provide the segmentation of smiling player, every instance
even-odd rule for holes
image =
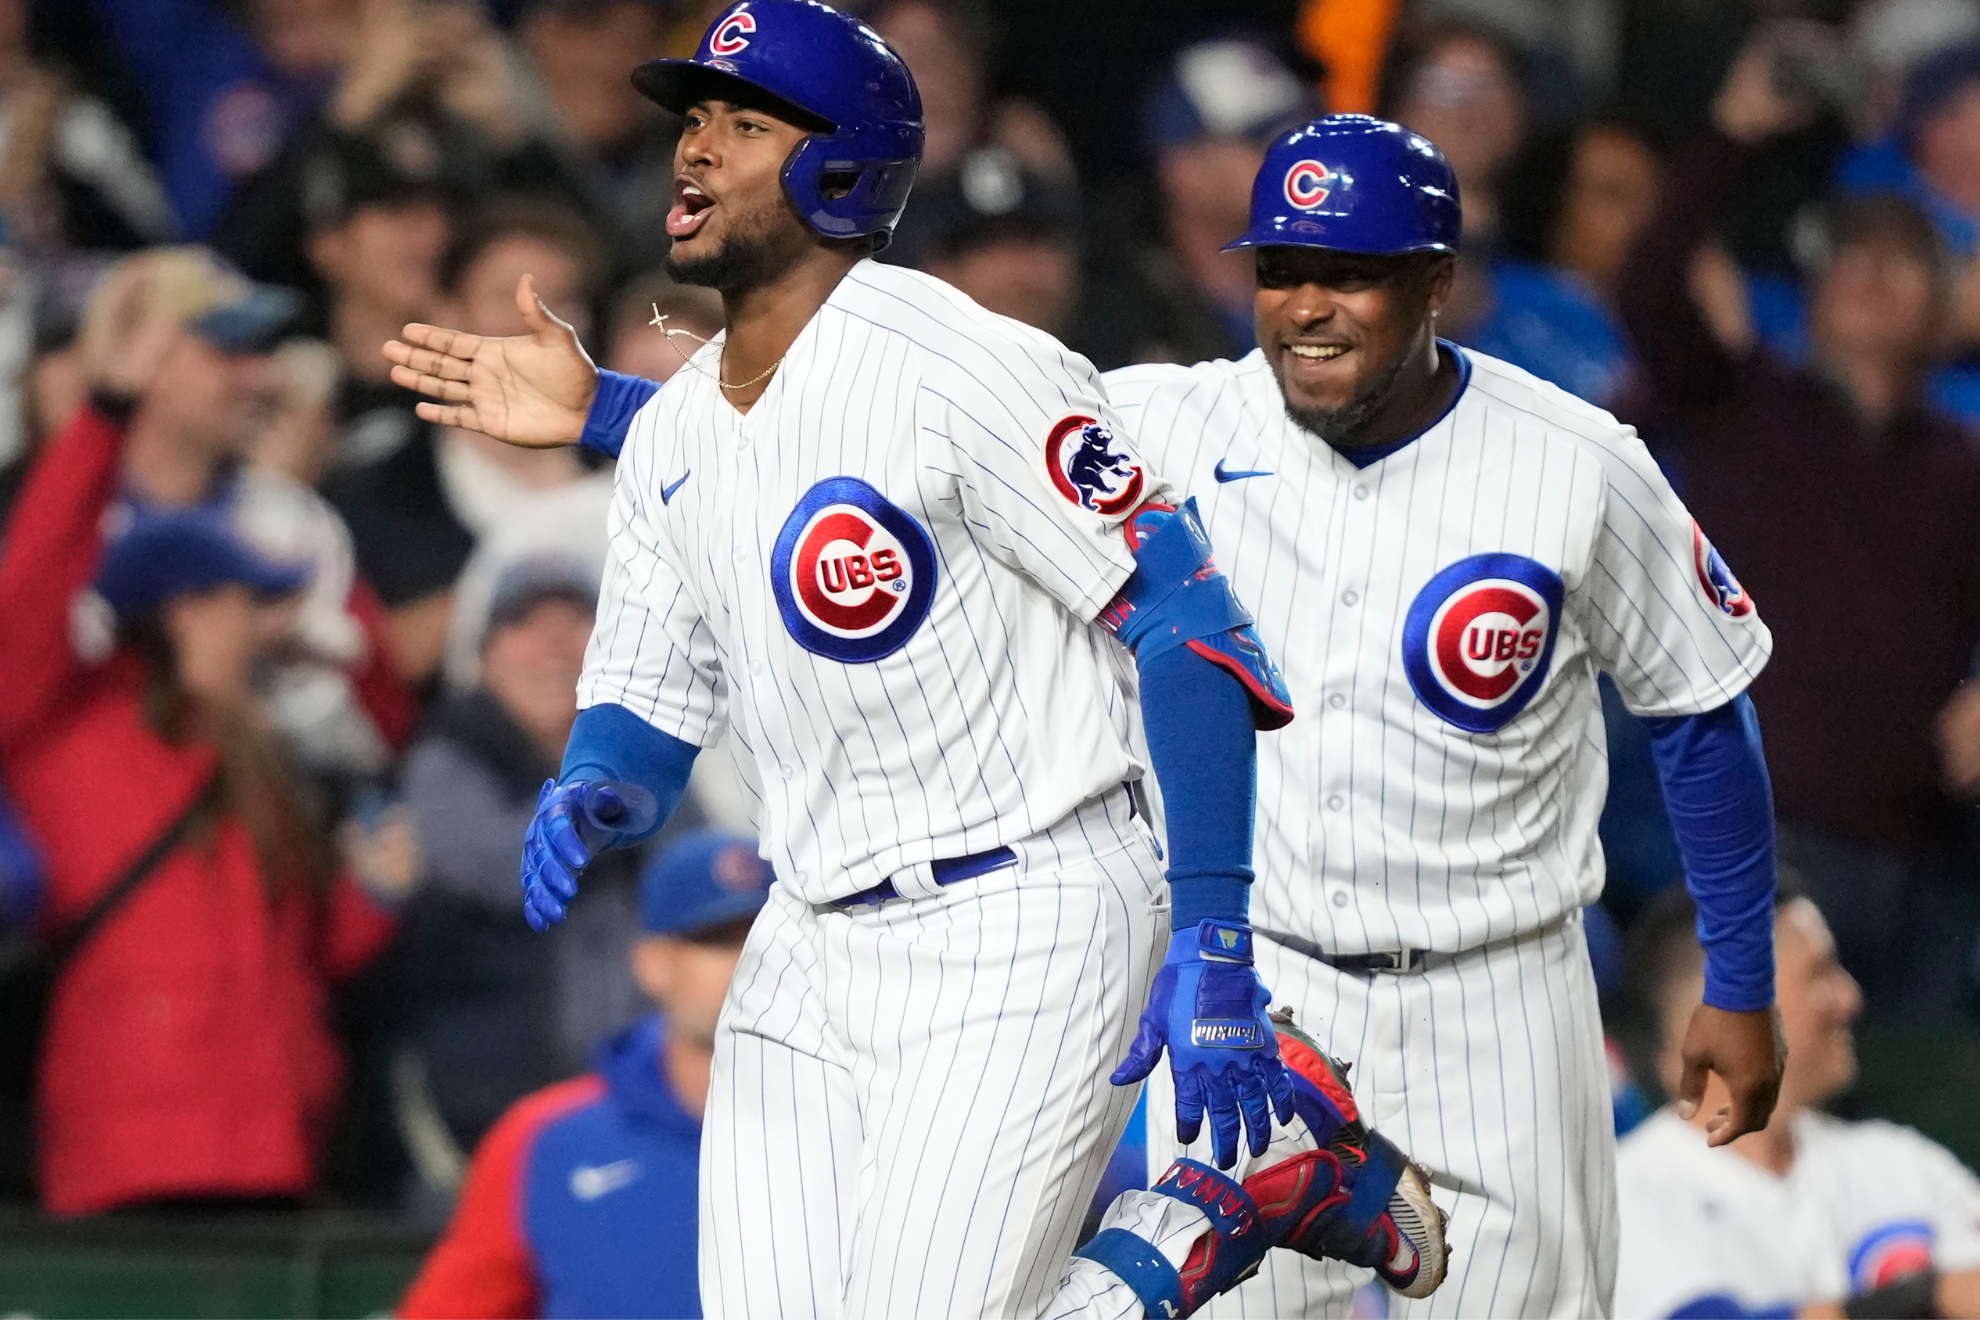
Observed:
[[[636,837],[627,808],[649,794],[665,818],[696,754],[731,723],[764,784],[761,829],[778,879],[748,942],[719,1026],[702,1151],[701,1294],[712,1315],[1185,1315],[1277,1246],[1361,1261],[1418,1294],[1441,1279],[1441,1230],[1417,1171],[1362,1125],[1327,1061],[1293,1036],[1282,1062],[1246,921],[1256,757],[1253,728],[1284,725],[1291,711],[1188,506],[1178,510],[1120,432],[1091,365],[925,276],[872,263],[904,204],[923,142],[919,98],[900,59],[864,25],[805,0],[744,0],[717,17],[695,57],[642,66],[635,84],[682,117],[669,265],[676,278],[721,290],[728,327],[663,388],[596,373],[573,337],[518,288],[533,335],[494,341],[418,325],[388,349],[396,379],[439,398],[422,415],[528,445],[624,439],[611,530],[612,556],[562,777],[546,787],[524,851],[527,913],[538,927],[560,919],[592,854]],[[1123,1194],[1078,1260],[1067,1261],[1075,1232],[1144,1077],[1168,1054],[1179,1134],[1194,1138],[1207,1112],[1212,1161],[1180,1161],[1149,1191]],[[1136,695],[1169,809],[1167,912],[1156,848],[1137,804]]]
[[[1265,979],[1332,1052],[1354,1059],[1357,1102],[1437,1172],[1450,1215],[1450,1283],[1407,1315],[1606,1315],[1617,1263],[1614,1145],[1597,1003],[1579,912],[1600,893],[1604,870],[1596,830],[1607,778],[1597,672],[1611,675],[1632,711],[1652,719],[1656,756],[1707,948],[1704,1000],[1689,1019],[1682,1100],[1695,1109],[1710,1069],[1728,1084],[1728,1110],[1709,1119],[1714,1145],[1765,1126],[1782,1074],[1772,998],[1773,821],[1766,769],[1746,688],[1771,651],[1767,628],[1632,432],[1607,414],[1511,366],[1436,338],[1436,318],[1450,288],[1460,225],[1455,178],[1434,145],[1390,122],[1349,114],[1315,120],[1276,141],[1255,181],[1250,230],[1229,246],[1255,252],[1257,351],[1237,362],[1124,368],[1105,378],[1116,409],[1157,471],[1201,503],[1208,529],[1271,654],[1283,658],[1301,720],[1261,744],[1254,922]],[[1365,1271],[1279,1253],[1215,1314],[1342,1315]]]

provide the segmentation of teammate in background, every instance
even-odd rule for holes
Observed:
[[[673,806],[694,757],[730,720],[761,771],[766,848],[778,878],[747,945],[716,1037],[703,1165],[700,1283],[713,1313],[1184,1315],[1257,1263],[1273,1245],[1363,1260],[1414,1293],[1441,1279],[1441,1230],[1418,1173],[1362,1126],[1327,1060],[1267,1022],[1247,923],[1255,728],[1283,725],[1291,711],[1188,506],[1177,509],[1116,427],[1095,372],[1047,336],[990,314],[935,279],[869,261],[900,214],[922,149],[920,102],[904,64],[869,28],[807,0],[743,0],[718,16],[694,58],[643,65],[634,83],[682,117],[669,271],[723,293],[727,329],[665,387],[597,375],[573,337],[518,286],[532,336],[494,341],[416,325],[388,349],[398,380],[439,398],[422,415],[527,445],[626,435],[611,526],[614,551],[562,779],[546,789],[525,850],[526,911],[538,926],[560,919],[592,854],[635,837]],[[1067,1258],[1087,1201],[1146,1076],[1168,1053],[1180,1134],[1194,1138],[1207,1111],[1215,1163],[1180,1161],[1151,1190],[1123,1193],[1077,1260]],[[1155,843],[1137,805],[1133,657],[1151,760],[1169,799],[1168,913]]]
[[[1254,926],[1264,979],[1330,1052],[1353,1060],[1356,1101],[1432,1169],[1450,1219],[1451,1281],[1407,1315],[1603,1315],[1610,1310],[1616,1251],[1613,1133],[1598,1007],[1580,916],[1605,874],[1596,831],[1607,776],[1596,673],[1609,672],[1632,710],[1653,720],[1662,784],[1707,935],[1705,994],[1684,1038],[1681,1104],[1695,1110],[1709,1069],[1727,1081],[1723,1109],[1705,1111],[1715,1145],[1765,1125],[1780,1077],[1767,903],[1774,879],[1769,785],[1746,687],[1769,655],[1770,637],[1744,593],[1631,432],[1606,414],[1511,366],[1438,339],[1435,324],[1451,285],[1461,223],[1454,176],[1432,143],[1384,120],[1333,115],[1280,137],[1254,182],[1250,229],[1230,246],[1255,253],[1257,350],[1236,362],[1129,367],[1106,376],[1109,396],[1154,469],[1199,502],[1221,562],[1285,671],[1301,720],[1261,744]],[[1342,1315],[1365,1270],[1278,1253],[1217,1314]]]
[[[1777,996],[1789,1053],[1779,1102],[1767,1127],[1720,1149],[1709,1148],[1699,1121],[1663,1108],[1621,1143],[1618,1166],[1622,1232],[1616,1313],[1635,1317],[1980,1317],[1980,1181],[1946,1150],[1909,1129],[1882,1121],[1844,1122],[1817,1108],[1849,1085],[1857,1070],[1851,1025],[1863,1005],[1856,983],[1837,961],[1835,945],[1819,908],[1785,884],[1776,898]],[[1629,996],[1649,1061],[1667,1089],[1677,1087],[1684,1065],[1680,1047],[1703,977],[1694,905],[1676,889],[1644,915],[1631,935]],[[1726,1097],[1716,1078],[1708,1085],[1706,1107]]]
[[[649,863],[641,882],[641,938],[630,955],[636,981],[658,1010],[600,1047],[594,1072],[529,1095],[511,1107],[479,1146],[452,1221],[396,1311],[403,1320],[555,1316],[694,1317],[701,1315],[695,1268],[698,1151],[718,1014],[753,918],[763,905],[772,876],[751,839],[708,829],[685,836]]]

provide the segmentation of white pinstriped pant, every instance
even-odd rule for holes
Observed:
[[[833,1320],[891,1316],[1139,1315],[1134,1295],[1090,1261],[1067,1273],[1073,1240],[1139,1093],[1106,1080],[1127,1049],[1167,937],[1161,870],[1144,825],[1131,818],[1126,791],[1118,789],[1088,802],[1061,824],[1014,845],[1021,865],[947,887],[931,896],[845,910],[815,908],[779,882],[751,933],[720,1020],[702,1145],[699,1285],[709,1317],[802,1316]]]
[[[1365,1119],[1433,1173],[1433,1197],[1449,1213],[1450,1273],[1438,1291],[1420,1302],[1389,1296],[1390,1315],[1413,1317],[1606,1317],[1612,1310],[1618,1241],[1613,1122],[1597,997],[1579,913],[1555,928],[1415,973],[1347,974],[1258,938],[1256,960],[1276,1006],[1293,1006],[1297,1023],[1334,1056],[1353,1064],[1349,1082]],[[1199,1312],[1216,1320],[1263,1317],[1344,1317],[1351,1314],[1354,1292],[1373,1272],[1274,1250],[1254,1278]],[[1164,1068],[1149,1083],[1150,1170],[1165,1169],[1179,1148],[1155,1137],[1173,1131],[1173,1100]]]

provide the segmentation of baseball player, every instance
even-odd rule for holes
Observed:
[[[778,879],[745,949],[719,1026],[702,1151],[701,1290],[711,1314],[1185,1314],[1252,1269],[1273,1245],[1360,1260],[1415,1293],[1441,1279],[1441,1229],[1418,1175],[1365,1127],[1324,1057],[1289,1033],[1282,1060],[1246,924],[1257,728],[1283,725],[1292,711],[1189,506],[1177,507],[1119,430],[1093,369],[1046,336],[984,311],[936,280],[869,261],[899,216],[922,148],[921,104],[903,63],[869,28],[809,0],[743,0],[716,18],[694,58],[643,65],[634,83],[684,118],[669,231],[674,276],[722,291],[728,328],[663,389],[599,373],[521,285],[531,337],[492,341],[416,325],[388,350],[398,380],[439,398],[423,415],[524,444],[623,434],[607,578],[562,776],[545,790],[525,847],[526,912],[538,927],[561,918],[589,858],[664,820],[697,753],[730,724],[760,771],[762,832]],[[1070,1266],[1072,1238],[1144,1078],[1167,1053],[1182,1137],[1209,1118],[1208,1161],[1181,1160],[1149,1191],[1123,1194]],[[1137,720],[1169,801],[1167,879],[1138,801]]]
[[[1849,1085],[1857,1073],[1852,1024],[1862,1005],[1861,992],[1837,959],[1835,943],[1817,905],[1784,884],[1777,909],[1778,997],[1789,1052],[1779,1103],[1765,1130],[1722,1149],[1709,1149],[1697,1122],[1663,1108],[1622,1140],[1618,1160],[1621,1243],[1616,1298],[1618,1314],[1647,1317],[1980,1316],[1980,1181],[1947,1150],[1908,1128],[1883,1121],[1842,1121],[1816,1109]],[[1701,961],[1692,904],[1673,890],[1639,919],[1629,937],[1630,992],[1647,1066],[1674,1083],[1685,1019],[1698,999]]]
[[[1617,1237],[1612,1135],[1597,1001],[1578,913],[1600,893],[1605,754],[1596,674],[1609,673],[1633,711],[1648,717],[1706,948],[1705,1002],[1691,1017],[1682,1100],[1695,1108],[1709,1069],[1729,1084],[1727,1112],[1709,1117],[1715,1145],[1765,1124],[1782,1066],[1771,1002],[1771,793],[1746,689],[1772,645],[1755,608],[1628,427],[1526,372],[1436,338],[1461,227],[1455,178],[1434,145],[1390,122],[1332,115],[1288,133],[1271,146],[1254,185],[1250,228],[1230,246],[1255,253],[1257,351],[1236,362],[1123,368],[1105,378],[1115,409],[1153,468],[1198,502],[1222,564],[1284,674],[1302,718],[1260,745],[1254,926],[1263,978],[1330,1052],[1355,1061],[1354,1092],[1365,1113],[1431,1168],[1450,1221],[1450,1282],[1407,1315],[1606,1315],[1614,1286]],[[1365,1270],[1278,1253],[1216,1314],[1343,1314]]]

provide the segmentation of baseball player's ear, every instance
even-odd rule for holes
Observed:
[[[1428,286],[1428,306],[1431,311],[1441,311],[1448,301],[1454,280],[1457,258],[1446,254],[1433,254],[1424,277]]]

